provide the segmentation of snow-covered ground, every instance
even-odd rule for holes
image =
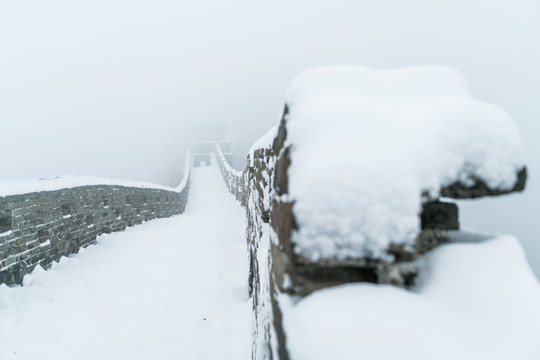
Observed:
[[[409,291],[388,285],[350,284],[318,291],[297,302],[283,294],[280,299],[288,348],[292,359],[299,360],[340,359],[396,359],[419,360],[446,359],[450,360],[507,359],[534,360],[540,359],[540,287],[525,259],[524,253],[517,240],[510,236],[502,236],[479,243],[468,243],[444,245],[425,256],[422,282],[416,291]]]
[[[251,350],[250,334],[251,308],[246,287],[248,268],[245,240],[245,212],[227,191],[217,167],[193,169],[190,199],[185,213],[172,218],[156,220],[123,232],[99,237],[97,245],[81,250],[77,255],[62,259],[47,272],[40,268],[25,278],[24,286],[12,288],[0,284],[0,359],[78,359],[139,359],[143,360],[178,359],[249,359]]]

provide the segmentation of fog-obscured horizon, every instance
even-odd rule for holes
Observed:
[[[168,147],[188,124],[210,122],[229,122],[232,128],[236,168],[242,169],[249,146],[280,120],[286,88],[296,74],[309,67],[336,64],[358,64],[379,69],[424,65],[442,65],[454,67],[464,73],[476,98],[497,104],[512,114],[521,132],[529,158],[529,187],[524,194],[461,204],[462,226],[488,232],[512,233],[522,241],[536,273],[540,275],[540,247],[536,238],[539,231],[537,205],[540,199],[538,144],[540,110],[536,104],[540,91],[540,2],[533,0],[504,1],[480,0],[431,1],[427,0],[362,2],[342,0],[324,1],[274,1],[270,3],[210,0],[195,2],[124,0],[104,1],[33,0],[24,2],[4,1],[0,3],[0,115],[3,150],[0,159],[0,179],[56,176],[62,174],[88,174],[176,185],[169,175]]]

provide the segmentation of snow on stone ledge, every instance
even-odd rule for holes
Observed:
[[[451,244],[442,246],[425,256],[425,266],[430,269],[423,274],[429,274],[419,289],[413,292],[387,285],[353,284],[320,290],[294,303],[287,295],[280,295],[280,301],[290,358],[297,360],[340,359],[378,359],[453,360],[482,359],[501,360],[514,359],[527,360],[540,359],[540,345],[538,341],[540,330],[540,286],[527,263],[524,252],[516,238],[505,236],[482,243],[474,244]]]
[[[250,166],[253,166],[254,156],[255,151],[261,149],[270,149],[277,134],[279,126],[277,124],[271,128],[261,137],[252,145],[248,152],[248,157],[250,160]]]
[[[300,228],[293,238],[298,253],[313,260],[334,257],[339,259],[363,257],[383,258],[389,243],[411,245],[420,229],[421,194],[425,191],[436,197],[442,187],[455,183],[472,184],[474,179],[480,179],[493,189],[511,190],[517,180],[517,173],[525,166],[523,149],[518,131],[509,114],[494,105],[474,100],[471,96],[465,79],[457,70],[441,67],[425,67],[380,71],[353,66],[311,68],[297,76],[288,90],[286,102],[289,107],[287,122],[287,145],[292,145],[289,173],[289,193],[295,202],[294,213]]]
[[[113,178],[92,176],[65,175],[51,178],[27,179],[22,179],[4,180],[0,181],[0,196],[24,194],[35,192],[50,191],[84,186],[103,185],[112,185],[129,187],[155,189],[168,190],[166,191],[180,192],[185,185],[185,180],[176,188],[169,187],[157,184],[148,183],[135,181],[123,180]]]

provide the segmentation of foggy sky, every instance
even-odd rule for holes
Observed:
[[[537,104],[540,93],[540,3],[536,0],[452,0],[313,1],[275,0],[271,2],[243,1],[180,1],[30,0],[0,2],[0,130],[3,145],[0,160],[0,179],[77,174],[102,175],[174,185],[169,181],[167,147],[186,124],[193,122],[232,122],[235,147],[235,167],[242,168],[247,151],[253,142],[280,119],[285,90],[295,74],[311,66],[335,64],[358,64],[380,69],[420,65],[443,65],[455,67],[465,74],[476,98],[497,104],[513,115],[520,129],[529,157],[529,182],[526,194],[461,204],[462,226],[489,232],[513,233],[520,238],[536,272],[540,275],[540,256],[538,204],[540,200],[539,159],[540,110]]]

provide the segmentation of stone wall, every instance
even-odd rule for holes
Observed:
[[[266,147],[256,149],[248,155],[248,166],[241,172],[232,169],[216,147],[216,152],[219,166],[228,189],[242,204],[246,211],[247,224],[246,235],[250,269],[248,281],[253,310],[252,337],[252,359],[276,359],[287,360],[288,356],[285,345],[285,336],[281,324],[281,313],[277,302],[275,280],[272,268],[270,215],[271,217],[271,206],[270,202],[274,168],[274,151],[271,143]]]
[[[357,259],[353,260],[330,259],[311,261],[295,253],[292,235],[298,228],[294,212],[294,202],[289,195],[288,176],[291,145],[286,143],[288,109],[286,105],[276,136],[272,143],[264,144],[260,148],[252,150],[248,156],[248,166],[241,172],[231,169],[216,147],[218,162],[228,188],[246,209],[247,225],[247,243],[250,260],[249,286],[253,304],[253,359],[289,359],[286,342],[286,334],[282,325],[282,315],[279,305],[280,296],[305,296],[319,289],[351,282],[367,282],[381,284],[391,284],[406,288],[413,286],[418,272],[417,261],[422,255],[443,243],[450,241],[447,231],[459,229],[458,210],[455,204],[422,195],[423,208],[420,214],[421,231],[411,249],[393,244],[388,250],[392,260]],[[479,181],[468,185],[457,183],[440,190],[443,196],[457,198],[471,198],[498,195],[508,192],[523,190],[526,179],[526,169],[518,173],[518,181],[513,189],[505,191],[490,189]]]
[[[247,175],[247,167],[243,172],[233,169],[227,161],[225,156],[222,152],[217,143],[216,143],[214,148],[216,156],[217,163],[226,185],[228,189],[235,197],[245,208],[246,204],[246,193],[245,188],[247,181],[246,177]]]
[[[166,217],[182,213],[187,203],[189,188],[189,171],[182,191],[171,191],[160,189],[129,187],[117,185],[94,185],[0,197],[0,283],[13,284],[22,284],[23,277],[38,265],[48,270],[54,261],[58,261],[61,257],[76,253],[82,247],[86,247],[96,242],[96,237],[104,233],[122,231],[129,226],[133,226],[152,219]]]
[[[284,294],[304,296],[318,289],[350,282],[366,281],[375,283],[386,282],[376,271],[388,268],[387,264],[349,263],[337,262],[333,263],[309,262],[295,254],[291,236],[297,227],[293,211],[293,204],[288,195],[288,169],[290,165],[289,148],[284,145],[287,136],[286,123],[287,109],[286,107],[276,136],[272,142],[250,152],[247,159],[248,166],[241,172],[231,168],[216,146],[217,162],[229,191],[242,203],[246,210],[247,225],[246,234],[250,266],[249,285],[253,309],[252,338],[253,342],[252,359],[274,359],[289,360],[289,356],[286,343],[286,335],[282,323],[282,314],[279,304],[279,295]],[[438,226],[446,221],[453,225],[457,220],[457,209],[447,209],[446,204],[439,205],[434,202],[425,218],[425,227],[439,236],[445,228]],[[409,271],[409,267],[400,268],[400,277]],[[409,258],[404,258],[400,261],[408,262]],[[443,237],[437,244],[447,239]]]

